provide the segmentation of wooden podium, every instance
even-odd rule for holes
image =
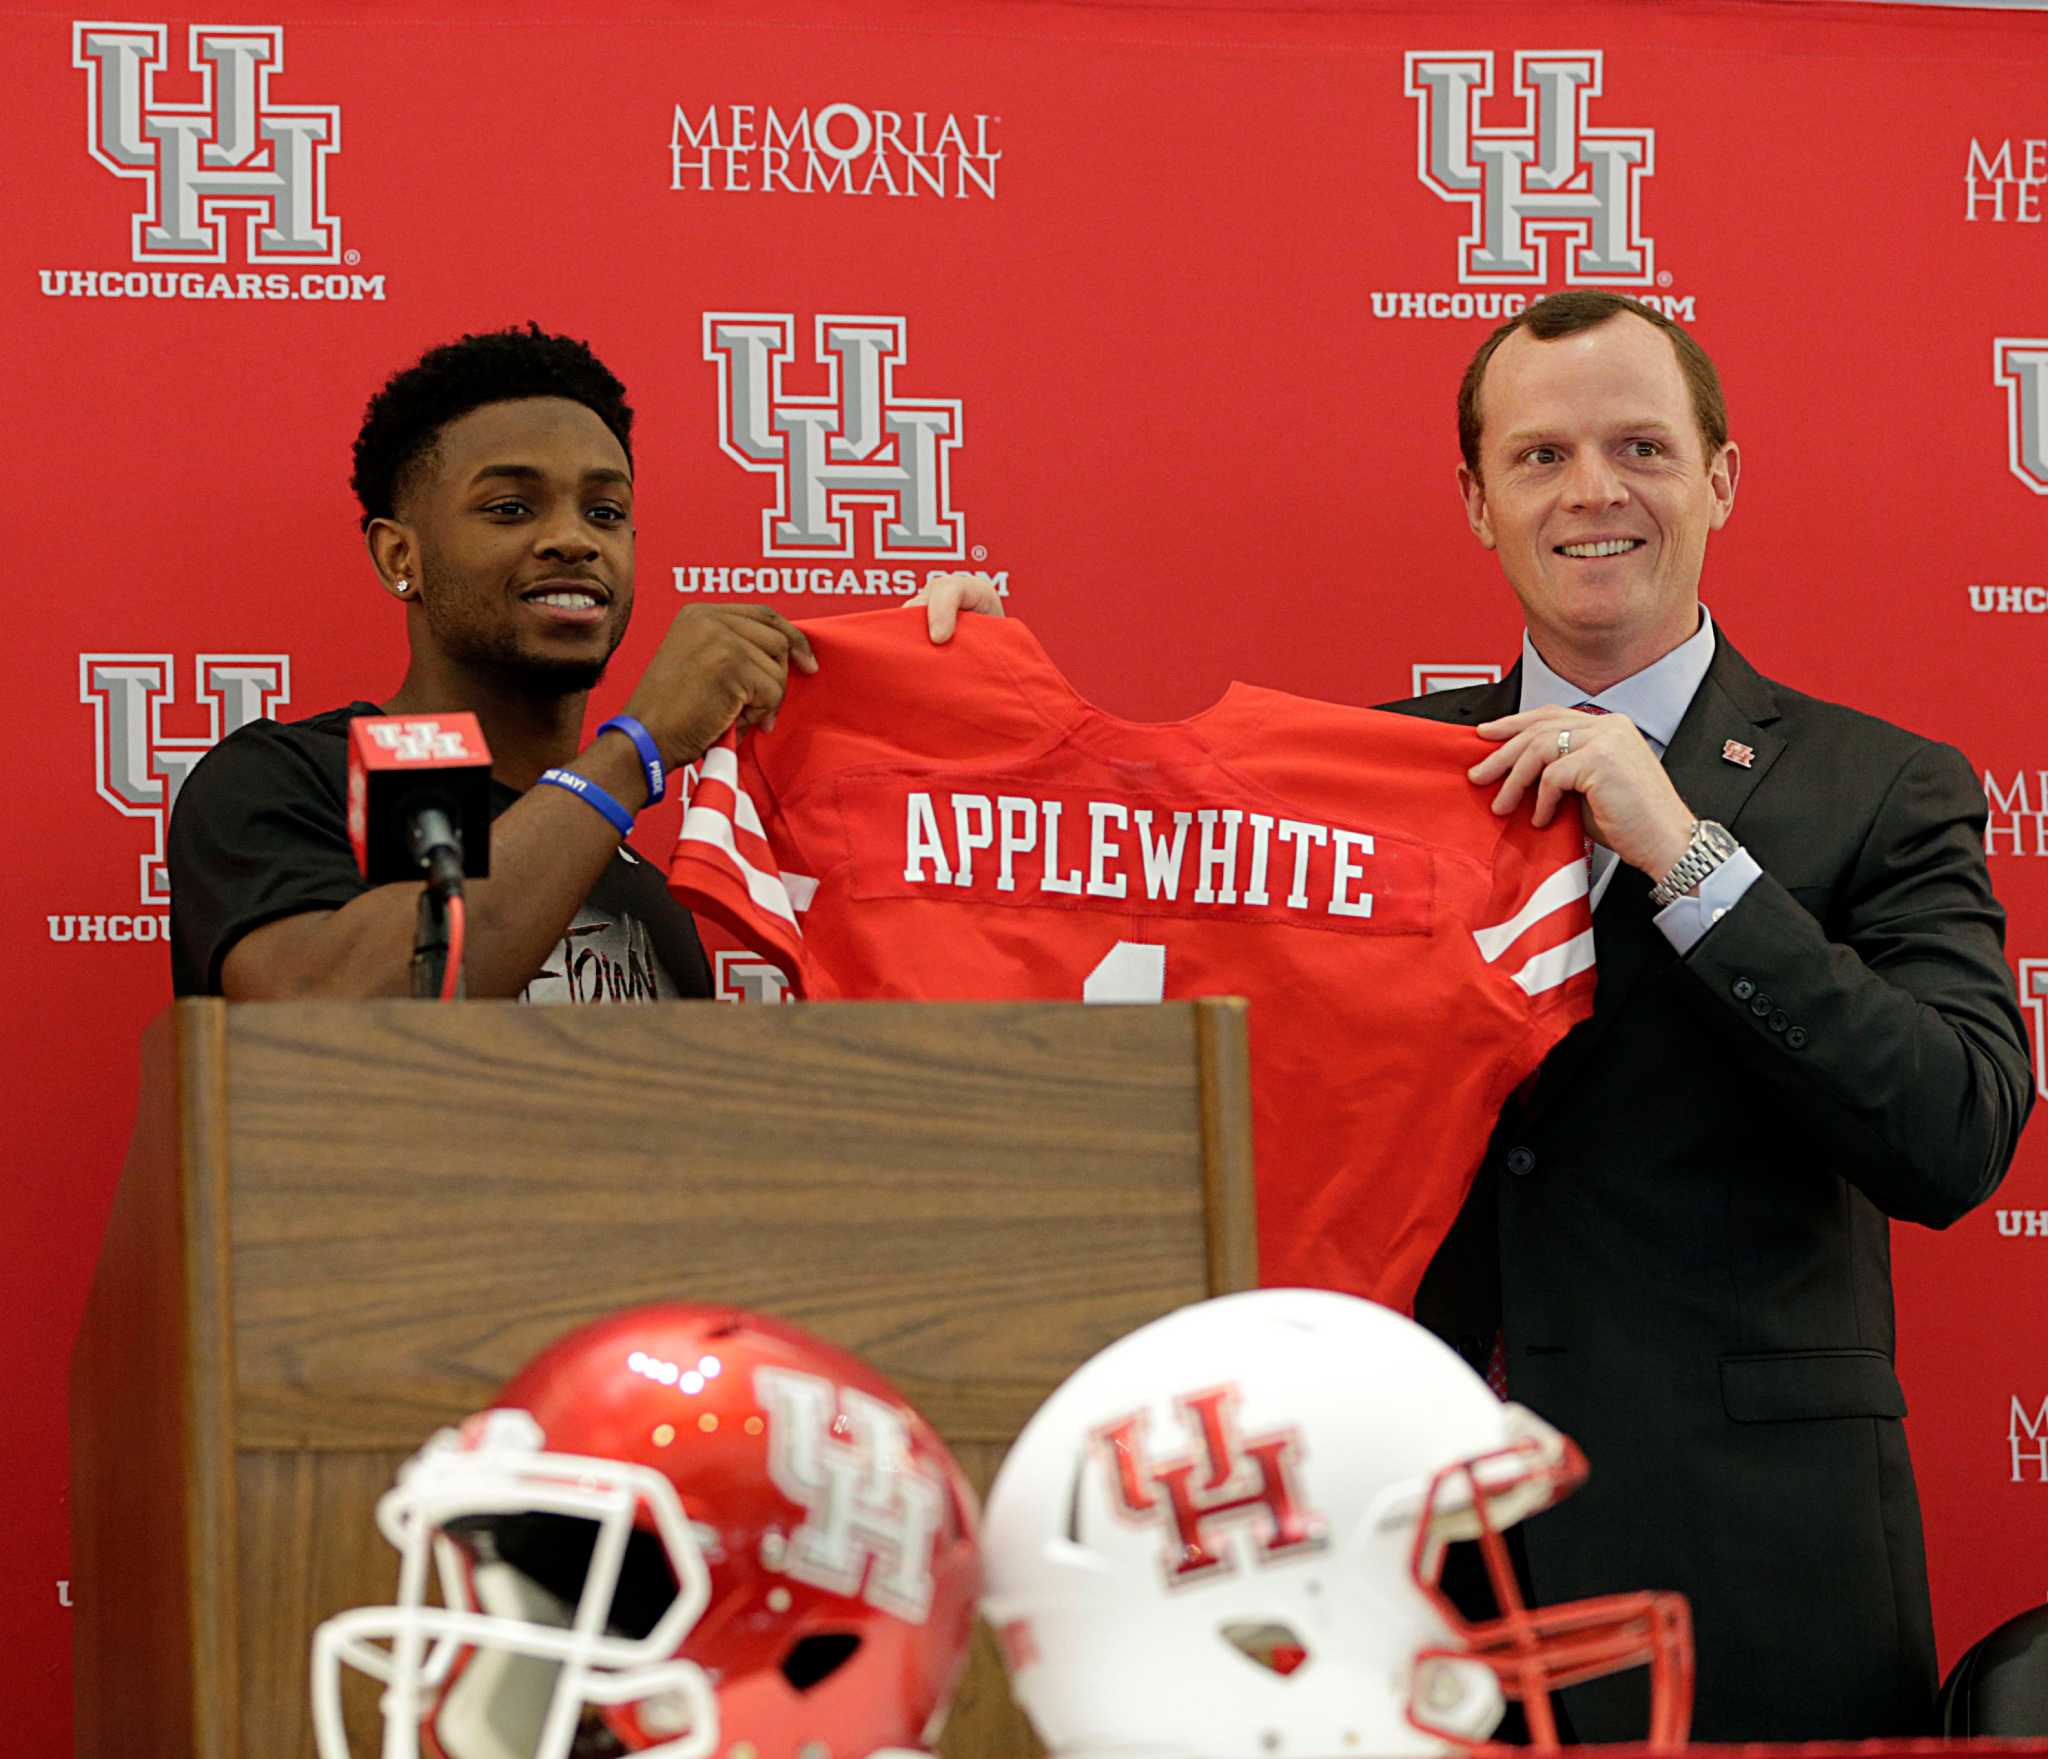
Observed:
[[[73,1358],[71,1397],[77,1754],[93,1759],[310,1759],[307,1671],[311,1629],[333,1610],[390,1600],[397,1562],[370,1519],[375,1498],[431,1430],[485,1404],[507,1375],[558,1333],[610,1309],[657,1299],[722,1300],[798,1322],[880,1366],[936,1424],[984,1492],[1008,1442],[1063,1375],[1108,1341],[1175,1306],[1256,1281],[1244,1004],[1229,1000],[1150,1006],[858,1004],[788,1007],[529,1008],[506,1003],[176,1004],[144,1037],[142,1106]],[[1007,1759],[1033,1750],[984,1633],[943,1743],[949,1759]]]

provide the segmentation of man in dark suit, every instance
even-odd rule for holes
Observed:
[[[1661,314],[1611,295],[1574,291],[1537,302],[1480,349],[1461,392],[1462,491],[1472,531],[1498,555],[1528,624],[1521,663],[1502,683],[1394,704],[1403,712],[1472,725],[1498,745],[1471,773],[1504,813],[1532,797],[1537,821],[1577,808],[1593,837],[1597,1007],[1507,1108],[1465,1211],[1424,1283],[1417,1316],[1583,1446],[1593,1466],[1586,1489],[1523,1528],[1529,1588],[1539,1603],[1636,1587],[1681,1588],[1695,1605],[1699,1670],[1695,1735],[1711,1740],[1877,1737],[1930,1733],[1936,1675],[1922,1535],[1894,1368],[1889,1218],[1945,1227],[1987,1197],[2005,1172],[2032,1097],[2029,1061],[1982,847],[1984,800],[1961,753],[1763,678],[1738,655],[1698,601],[1707,539],[1732,513],[1740,466],[1711,362]],[[1642,1728],[1627,1678],[1564,1695],[1575,1738],[1614,1741]]]

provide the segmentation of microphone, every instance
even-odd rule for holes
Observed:
[[[468,712],[416,717],[357,717],[350,722],[347,818],[358,869],[372,885],[415,879],[425,870],[429,890],[440,896],[459,896],[464,877],[488,877],[491,810],[490,755],[477,718]]]

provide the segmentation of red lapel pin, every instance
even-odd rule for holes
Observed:
[[[1729,738],[1724,743],[1721,755],[1725,761],[1746,768],[1753,767],[1755,755],[1754,749],[1750,746]]]

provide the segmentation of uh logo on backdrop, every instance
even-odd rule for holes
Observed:
[[[930,394],[910,374],[909,320],[900,316],[818,315],[805,331],[793,313],[722,312],[703,316],[703,358],[715,371],[715,431],[721,453],[762,485],[758,548],[742,561],[675,564],[673,584],[679,594],[910,596],[934,573],[986,564],[987,549],[969,542],[968,521],[953,492],[953,462],[966,437],[963,399]],[[998,588],[1007,595],[1008,573],[995,572]]]
[[[188,64],[201,83],[198,102],[172,102],[157,94],[157,76],[171,66],[165,25],[75,24],[73,64],[88,74],[88,141],[93,157],[114,174],[146,185],[146,201],[133,220],[133,254],[138,262],[215,262],[225,260],[227,206],[248,210],[249,257],[287,262],[331,262],[339,257],[339,227],[327,208],[327,158],[339,147],[340,113],[333,105],[285,105],[271,97],[272,75],[284,65],[281,28],[196,26],[190,32]]]
[[[168,25],[85,20],[72,26],[72,65],[84,75],[85,145],[93,161],[135,188],[126,266],[42,267],[39,283],[44,297],[110,300],[274,300],[340,303],[383,300],[385,276],[338,272],[360,262],[360,252],[342,247],[342,222],[329,203],[329,169],[342,141],[338,104],[288,101],[275,90],[285,69],[284,28],[276,25],[192,25],[185,34],[183,65],[178,65]]]
[[[934,394],[923,372],[911,373],[910,321],[904,316],[818,314],[805,326],[794,312],[711,311],[702,318],[703,359],[715,370],[715,404],[705,415],[725,459],[755,480],[760,489],[755,540],[744,557],[673,565],[675,592],[695,596],[790,597],[786,613],[798,617],[831,607],[806,602],[821,597],[903,598],[917,591],[935,573],[987,567],[988,550],[970,541],[969,520],[953,489],[953,462],[965,439],[964,399]],[[778,967],[749,949],[710,946],[717,995],[733,1002],[779,1003],[787,999],[787,982]],[[988,568],[999,592],[1008,596],[1008,570]],[[684,773],[685,798],[695,777]]]
[[[1502,320],[1558,285],[1624,291],[1683,323],[1694,318],[1694,298],[1663,293],[1673,278],[1656,266],[1657,247],[1642,214],[1644,184],[1656,169],[1656,130],[1607,109],[1603,50],[1522,50],[1513,56],[1513,97],[1496,99],[1497,60],[1491,51],[1416,51],[1405,55],[1405,94],[1416,107],[1418,180],[1443,202],[1465,210],[1465,233],[1457,242],[1457,287],[1374,290],[1370,304],[1376,319]]]
[[[283,654],[203,654],[193,657],[189,673],[191,696],[180,703],[175,656],[159,653],[85,653],[79,659],[80,703],[91,711],[95,756],[95,791],[105,804],[137,826],[132,908],[112,913],[61,913],[47,916],[49,939],[65,944],[167,941],[169,891],[165,865],[165,836],[171,809],[194,766],[219,739],[258,717],[275,716],[290,700],[290,658]],[[181,719],[198,730],[178,733],[166,723]]]
[[[2005,537],[2007,559],[2026,553],[2012,543],[2030,531],[2025,522],[2043,510],[2043,502],[2028,497],[2048,497],[2048,337],[2004,337],[1993,338],[1990,382],[2002,395],[2004,421],[2004,460],[2002,500],[2006,516],[1995,522],[1994,535]],[[2038,861],[2048,857],[2048,770],[2037,758],[2018,763],[2010,753],[1981,765],[1986,804],[1985,851],[1995,864],[2006,859]],[[1973,615],[2048,617],[2048,586],[2041,577],[2015,579],[2000,566],[1967,583],[1968,608]],[[2027,988],[2042,981],[2048,961],[2028,961],[2021,997],[2038,1011],[2042,990]],[[1997,469],[1990,451],[1993,431],[1986,422],[1977,468],[1987,476]],[[2021,650],[2016,677],[2039,668],[2040,657]],[[2034,622],[2030,628],[1998,625],[1999,635],[2039,633],[2045,625]],[[2009,644],[1996,658],[2009,670],[2013,664]],[[2041,1023],[2036,1019],[2037,1048]],[[2048,1078],[2040,1087],[2048,1095]]]

